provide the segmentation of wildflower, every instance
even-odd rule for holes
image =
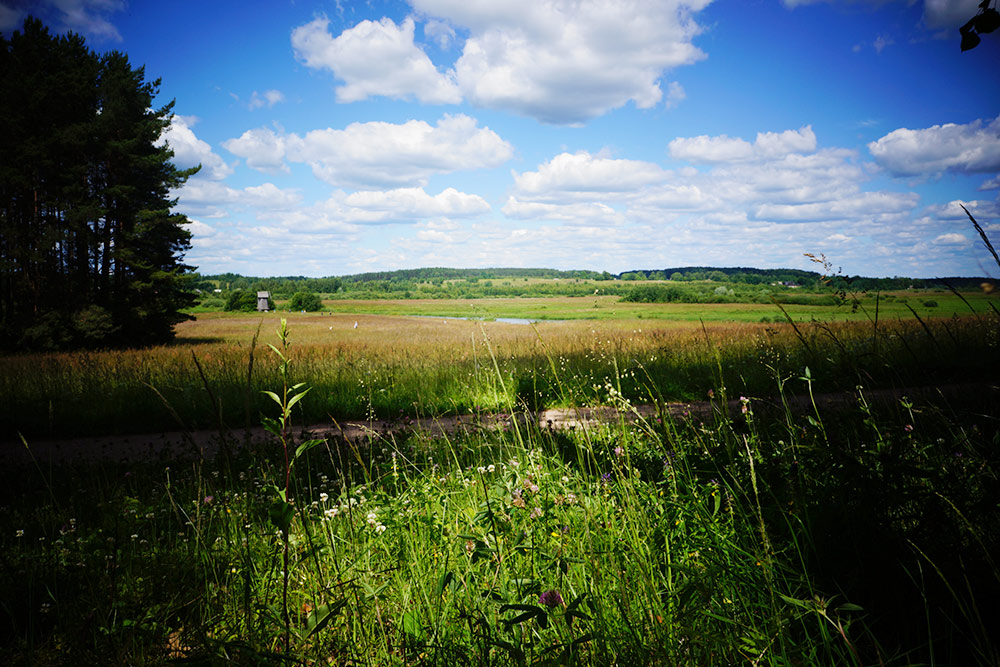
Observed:
[[[568,504],[575,504],[577,501],[577,497],[572,493],[567,493],[565,497],[565,502]]]
[[[495,465],[491,464],[488,466],[487,467],[487,472],[491,473],[495,471]]]
[[[376,525],[375,529],[377,534],[381,534],[388,528],[383,524],[380,523]]]
[[[540,507],[536,506],[531,512],[529,516],[531,518],[539,518],[543,515],[543,511]]]
[[[375,525],[377,522],[377,516],[375,512],[369,512],[367,515],[367,523],[370,525]]]
[[[906,424],[904,427],[904,431],[907,433],[911,433],[914,429],[914,427],[910,424]]]
[[[615,447],[614,452],[614,453],[616,457],[621,457],[624,451],[622,447],[620,445]]]
[[[328,501],[329,497],[327,493],[323,492],[321,492],[319,498],[320,502],[325,503]]]
[[[714,399],[715,393],[713,389],[709,389],[707,392],[707,395],[709,399]]]
[[[552,609],[563,604],[563,600],[559,592],[554,589],[541,593],[539,597],[539,603],[551,609]]]
[[[741,404],[741,414],[748,414],[750,400],[749,398],[742,396],[741,395],[739,399]]]
[[[208,495],[204,497],[203,502],[206,504],[211,504],[214,500],[214,496],[210,495]]]

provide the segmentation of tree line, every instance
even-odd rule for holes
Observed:
[[[41,22],[31,17],[8,39],[0,37],[0,210],[0,346],[7,348],[57,348],[77,346],[144,345],[171,339],[174,325],[187,317],[180,311],[194,301],[182,257],[190,246],[190,234],[183,226],[188,219],[170,211],[175,202],[168,195],[198,169],[180,171],[171,163],[172,151],[160,139],[169,124],[173,102],[154,109],[161,80],[146,81],[144,67],[133,67],[123,52],[96,53],[89,49],[80,35],[53,36]]]

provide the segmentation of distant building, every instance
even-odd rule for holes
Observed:
[[[270,292],[266,291],[257,291],[257,310],[261,312],[268,311],[269,307]]]

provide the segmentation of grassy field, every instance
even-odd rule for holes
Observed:
[[[496,318],[617,320],[622,319],[645,319],[688,322],[752,322],[784,320],[784,316],[773,303],[667,304],[628,303],[615,296],[595,295],[586,297],[511,298],[444,300],[435,299],[361,300],[326,300],[323,307],[329,312],[392,315],[466,317],[492,319]],[[886,319],[913,319],[913,314],[907,305],[923,317],[967,316],[972,312],[985,312],[995,300],[981,293],[968,293],[958,296],[948,291],[922,290],[918,292],[894,292],[881,294],[878,298],[878,317]],[[850,306],[815,306],[790,303],[782,306],[792,318],[798,321],[861,321],[876,317],[876,296],[870,294],[859,297],[861,308],[853,311]]]
[[[1000,364],[1000,320],[987,301],[969,299],[978,313],[952,317],[950,301],[900,317],[880,305],[879,320],[833,321],[787,306],[793,326],[774,305],[766,312],[727,307],[697,318],[685,305],[620,304],[586,298],[522,305],[525,300],[358,303],[352,312],[250,316],[208,313],[180,326],[176,344],[143,350],[21,355],[0,359],[0,390],[8,448],[39,437],[190,428],[216,428],[227,441],[219,457],[8,464],[0,470],[0,662],[16,665],[153,664],[619,665],[995,665],[1000,660],[995,599],[1000,595],[1000,452],[996,371]],[[665,410],[645,419],[556,431],[520,424],[440,438],[401,429],[352,441],[308,441],[299,426],[345,415],[399,420],[401,416],[604,404],[630,414],[633,405],[675,399],[710,401],[702,417],[674,420]],[[532,326],[444,317],[538,317],[541,310],[562,314]],[[243,443],[241,428],[265,421],[274,434],[265,442]],[[820,394],[844,390],[847,407],[830,407]],[[573,318],[588,309],[617,311],[607,319]],[[876,400],[878,387],[902,390],[895,400]],[[377,307],[422,309],[404,314],[367,313]],[[949,392],[907,392],[908,388],[958,385]]]
[[[985,296],[966,297],[976,315],[958,315],[967,305],[951,294],[937,298],[938,306],[899,314],[900,297],[880,303],[877,321],[870,304],[862,309],[741,304],[628,304],[608,300],[567,298],[510,300],[333,302],[332,307],[352,307],[350,312],[263,314],[204,313],[178,326],[176,343],[148,349],[17,355],[0,358],[0,400],[4,407],[1,436],[16,442],[18,433],[31,437],[89,435],[216,427],[220,419],[231,428],[256,422],[267,403],[259,390],[276,382],[275,369],[259,362],[270,352],[254,340],[258,330],[268,337],[287,316],[299,351],[295,374],[314,389],[296,408],[296,421],[310,423],[342,418],[414,416],[602,403],[607,397],[603,389],[614,377],[629,400],[701,400],[709,390],[762,397],[774,393],[776,375],[797,374],[808,365],[825,391],[853,388],[860,381],[867,386],[899,386],[992,378],[990,369],[980,361],[994,354],[991,325],[996,319]],[[534,326],[491,321],[495,317],[539,319]],[[580,319],[597,312],[605,318]]]

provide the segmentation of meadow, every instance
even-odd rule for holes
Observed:
[[[5,447],[30,451],[33,439],[212,428],[222,444],[217,455],[73,462],[40,459],[4,466],[0,542],[0,659],[9,664],[474,664],[850,665],[997,664],[1000,524],[996,370],[1000,367],[1000,315],[986,296],[946,294],[924,307],[907,294],[852,313],[821,306],[638,304],[598,297],[456,301],[328,302],[323,313],[205,314],[179,326],[177,343],[141,350],[16,355],[0,359]],[[558,431],[516,416],[546,407],[614,406],[622,418]],[[471,413],[514,414],[506,425],[437,436],[407,426],[407,419]],[[332,419],[362,418],[392,425],[359,438],[313,440],[307,427]],[[270,438],[245,441],[241,429],[264,422]],[[667,410],[672,400],[693,404],[689,415]],[[498,317],[535,319],[533,326],[492,321]]]

